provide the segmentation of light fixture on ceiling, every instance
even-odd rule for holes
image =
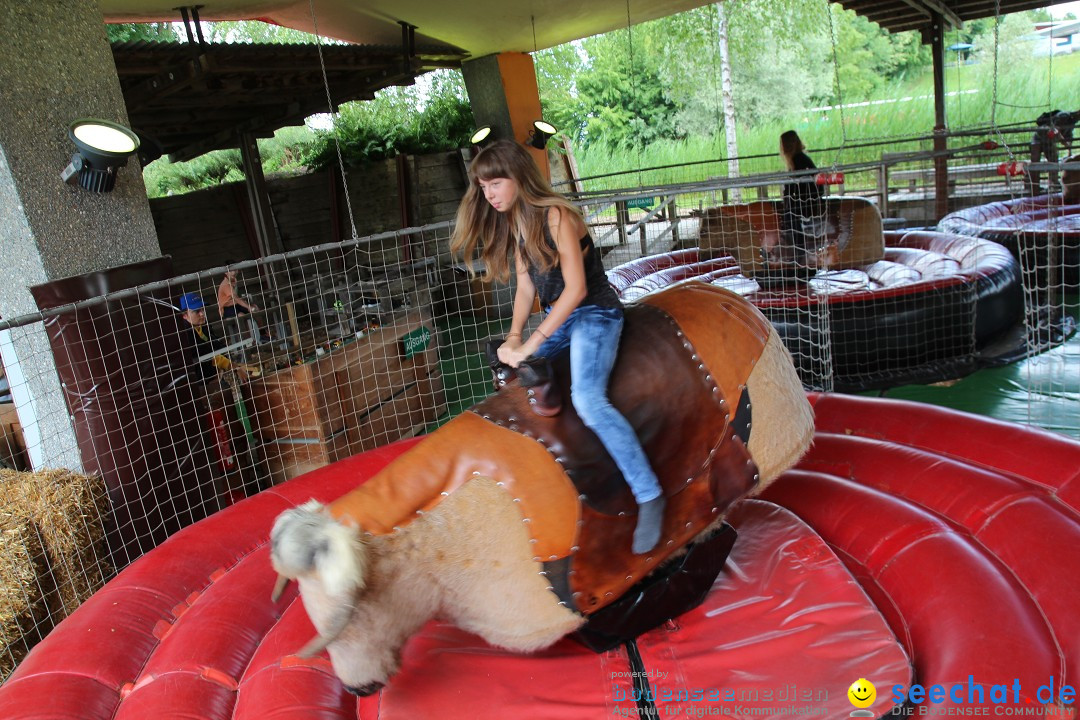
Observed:
[[[534,122],[532,130],[526,142],[526,144],[537,149],[544,149],[550,137],[557,133],[557,129],[549,123],[541,119]]]
[[[140,140],[132,130],[116,123],[101,119],[85,118],[71,123],[68,134],[78,149],[61,175],[64,182],[77,182],[83,188],[97,193],[109,192],[114,188],[117,170],[126,165],[129,157],[139,149]]]
[[[494,139],[492,126],[486,125],[477,129],[470,138],[470,143],[479,146],[483,146]]]

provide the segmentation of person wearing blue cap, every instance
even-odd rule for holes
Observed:
[[[195,292],[186,292],[178,298],[178,306],[182,318],[190,325],[194,342],[193,356],[195,360],[213,351],[220,350],[223,346],[217,339],[212,336],[206,321],[205,304],[201,295]],[[231,368],[232,364],[228,357],[220,355],[214,355],[211,359],[198,362],[193,362],[193,366],[198,368],[199,378],[205,380],[215,375],[216,370],[227,370]]]

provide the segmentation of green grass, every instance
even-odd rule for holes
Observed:
[[[868,101],[909,100],[832,110],[827,113],[803,112],[751,127],[738,126],[739,156],[765,155],[740,162],[740,175],[778,171],[782,169],[777,153],[778,137],[785,129],[798,129],[811,154],[823,148],[843,148],[839,151],[813,155],[819,166],[875,160],[883,153],[921,149],[917,143],[895,142],[900,138],[931,134],[934,123],[933,74],[929,71],[875,93]],[[969,65],[948,65],[946,73],[946,91],[960,93],[946,98],[946,117],[951,130],[989,126],[992,120],[998,126],[1033,122],[1042,111],[1054,108],[1074,109],[1074,79],[1080,72],[1080,53],[1052,58],[1032,58],[1021,64],[1002,56],[999,60],[996,107],[994,101],[993,56]],[[644,148],[625,150],[597,146],[575,149],[580,175],[587,177],[629,170],[687,163],[726,156],[722,132],[710,138],[659,142]],[[589,189],[630,187],[645,183],[665,184],[696,181],[727,173],[726,165],[714,163],[693,168],[679,168],[612,178],[588,185]],[[852,148],[848,145],[878,140],[889,147]],[[1016,134],[1013,141],[1026,147],[1028,136]],[[968,144],[966,140],[952,140],[953,145]],[[845,97],[845,106],[859,101]]]

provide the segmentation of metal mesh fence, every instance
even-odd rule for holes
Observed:
[[[483,283],[447,251],[451,227],[444,223],[327,245],[185,276],[145,279],[85,300],[54,292],[47,311],[0,323],[0,343],[8,388],[0,388],[0,407],[6,407],[0,522],[5,558],[0,574],[0,677],[6,676],[30,646],[109,577],[182,527],[243,498],[317,467],[436,427],[492,391],[482,345],[509,330],[513,288]],[[1058,195],[1048,198],[1011,167],[1016,153],[975,144],[950,153],[949,207],[960,214],[936,232],[935,158],[924,140],[911,150],[896,147],[873,162],[838,156],[810,180],[826,196],[811,212],[784,203],[783,186],[799,179],[762,158],[762,171],[731,180],[717,164],[692,181],[690,168],[676,185],[641,170],[630,191],[611,194],[588,179],[578,200],[610,276],[626,301],[694,276],[747,296],[770,318],[790,351],[807,389],[866,390],[904,383],[949,381],[988,363],[1008,361],[1060,342],[1075,311],[1076,233]],[[1046,353],[1047,366],[1030,365],[1031,393],[1063,395],[1060,404],[1036,419],[1054,427],[1053,413],[1074,413],[1069,362]]]

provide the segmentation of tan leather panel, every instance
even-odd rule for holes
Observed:
[[[472,413],[464,413],[427,437],[424,441],[389,465],[367,482],[332,503],[329,510],[336,518],[353,520],[367,532],[377,535],[390,533],[397,527],[404,527],[421,513],[431,510],[443,497],[474,477],[488,477],[502,483],[510,495],[520,499],[522,515],[529,520],[530,533],[536,540],[536,555],[544,559],[566,556],[574,545],[579,515],[579,503],[576,491],[552,456],[536,441],[488,422]]]
[[[835,245],[830,244],[826,266],[831,269],[857,267],[881,260],[884,256],[884,245],[882,220],[878,208],[866,198],[846,197],[836,204],[836,226],[849,231],[842,237],[837,237]]]
[[[771,330],[770,324],[761,313],[748,302],[735,293],[711,284],[691,281],[645,296],[640,302],[659,307],[674,317],[728,403],[729,419],[733,419],[738,398],[755,364],[760,357]]]

